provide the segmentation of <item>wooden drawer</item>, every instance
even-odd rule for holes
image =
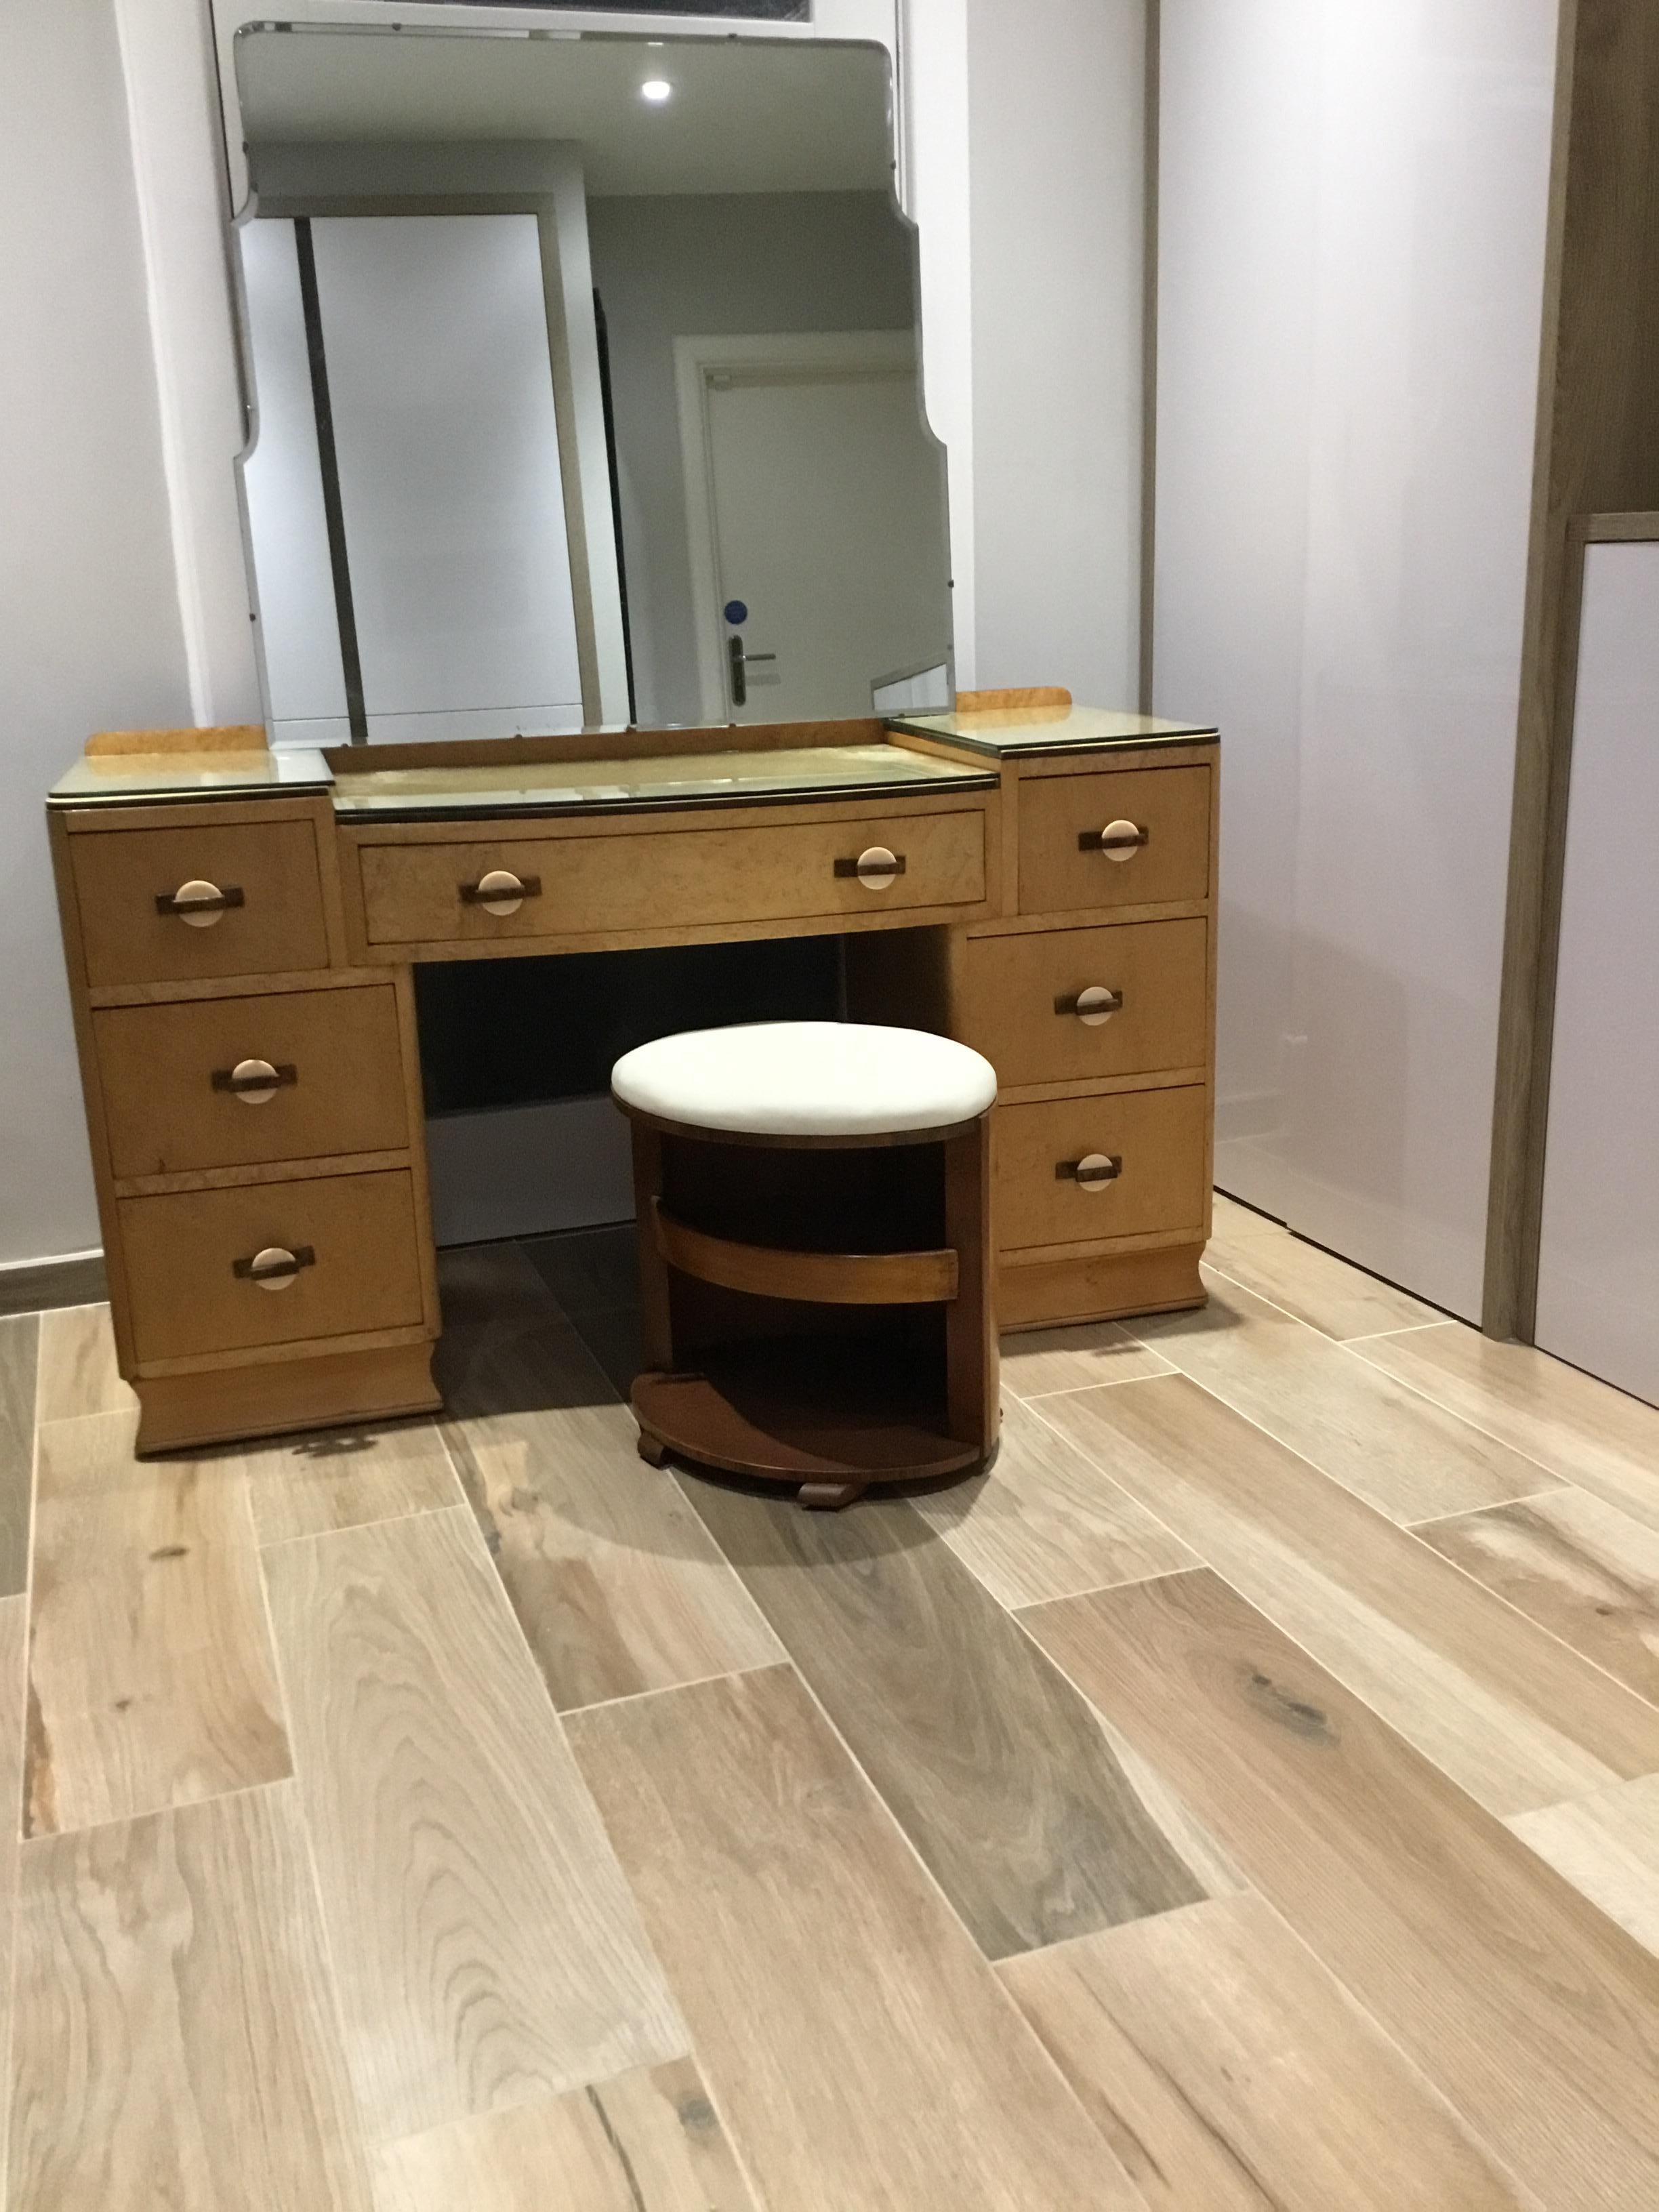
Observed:
[[[93,1018],[113,1173],[121,1178],[400,1149],[410,1140],[395,990],[386,986],[298,992],[101,1010]],[[258,1060],[278,1073],[276,1088],[258,1091],[223,1086],[244,1064]]]
[[[422,1322],[422,1273],[413,1182],[409,1172],[398,1170],[126,1200],[118,1205],[137,1360],[145,1363],[417,1326]],[[269,1250],[286,1251],[306,1262],[274,1288],[237,1275],[234,1267]]]
[[[496,839],[408,845],[364,845],[360,854],[369,943],[392,945],[623,933],[980,904],[986,896],[983,812],[963,811],[835,823],[780,823],[724,830],[708,828],[539,839],[505,833]],[[462,896],[497,870],[533,884],[530,895],[502,914]],[[884,848],[903,860],[903,872],[869,883],[844,872],[866,852]]]
[[[1208,1056],[1207,923],[1194,919],[967,939],[963,945],[953,1027],[957,1036],[990,1058],[1004,1086],[1203,1067]],[[1075,1012],[1079,995],[1092,991],[1097,997]]]
[[[1018,840],[1020,911],[1029,914],[1202,899],[1209,895],[1211,769],[1197,767],[1025,779],[1020,785]],[[1122,842],[1109,852],[1100,844],[1103,830],[1126,824]],[[1127,842],[1132,834],[1145,838],[1139,845]]]
[[[1191,1086],[998,1108],[994,1121],[999,1247],[1005,1251],[1163,1231],[1191,1231],[1195,1240],[1203,1234],[1207,1157],[1207,1101],[1203,1087]],[[1116,1178],[1090,1186],[1059,1171],[1093,1155],[1121,1162]]]
[[[76,834],[68,840],[90,986],[185,981],[324,967],[329,962],[315,833],[309,820]],[[157,901],[197,884],[215,887],[232,903],[186,917],[158,910]]]

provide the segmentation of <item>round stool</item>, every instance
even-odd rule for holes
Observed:
[[[997,1083],[991,1064],[966,1047],[922,1031],[848,1024],[781,1023],[678,1034],[628,1053],[612,1070],[612,1095],[632,1124],[646,1364],[631,1392],[642,1455],[790,1485],[805,1507],[839,1508],[873,1484],[939,1480],[981,1467],[994,1447],[998,1427],[998,1370],[990,1221],[989,1117]]]

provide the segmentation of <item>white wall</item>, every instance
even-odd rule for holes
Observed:
[[[1158,710],[1218,718],[1224,733],[1220,1182],[1366,1266],[1468,1316],[1479,1314],[1537,380],[1556,30],[1553,0],[1164,0],[1156,661]]]
[[[0,1264],[85,1250],[99,1243],[43,813],[42,799],[94,728],[189,720],[191,702],[172,553],[142,252],[112,0],[55,0],[0,9],[0,471],[5,512],[0,535]]]
[[[977,681],[982,686],[1063,683],[1081,700],[1133,708],[1139,690],[1145,11],[1141,0],[1043,0],[1037,7],[969,0],[967,9],[972,278],[974,473]]]

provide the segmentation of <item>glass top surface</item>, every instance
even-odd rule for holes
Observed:
[[[671,805],[677,802],[738,803],[777,796],[977,785],[989,780],[988,775],[891,744],[742,750],[492,766],[420,765],[336,773],[333,799],[337,814],[351,817],[463,816]]]
[[[1139,748],[1169,744],[1202,742],[1218,735],[1214,723],[1176,720],[1074,704],[1069,707],[1040,706],[894,718],[891,727],[946,738],[994,755],[1068,749]]]
[[[326,790],[331,779],[320,751],[304,748],[266,751],[251,749],[230,753],[179,751],[151,754],[125,753],[84,757],[73,765],[51,792],[48,803],[82,805],[165,799],[180,800],[269,792]]]

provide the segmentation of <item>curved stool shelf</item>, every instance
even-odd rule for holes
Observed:
[[[958,1296],[959,1258],[954,1249],[862,1255],[798,1250],[750,1244],[708,1234],[674,1218],[653,1199],[653,1217],[656,1250],[669,1265],[699,1280],[752,1295],[809,1303],[848,1305],[891,1305],[948,1303]]]

